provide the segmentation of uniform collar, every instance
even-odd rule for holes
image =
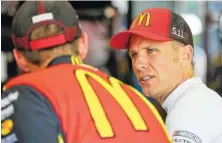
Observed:
[[[76,64],[82,64],[82,62],[80,58],[81,57],[75,56],[65,55],[67,56],[61,56],[53,59],[48,65],[48,67],[50,67],[54,65],[67,63]]]
[[[165,100],[162,105],[162,106],[168,114],[169,112],[170,114],[170,110],[171,111],[178,100],[178,99],[182,97],[184,92],[190,87],[196,84],[203,84],[202,80],[198,77],[194,77],[192,78],[191,78],[187,80],[178,86]]]

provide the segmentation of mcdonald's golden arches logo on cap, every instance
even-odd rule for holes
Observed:
[[[135,24],[137,24],[137,26],[140,26],[145,19],[145,25],[143,26],[149,26],[150,22],[150,16],[151,18],[150,13],[146,12],[145,13],[141,13],[138,15],[137,16],[134,20],[130,28],[130,29],[134,28]]]

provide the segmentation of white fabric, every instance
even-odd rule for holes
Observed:
[[[2,51],[1,56],[1,82],[5,82],[6,81],[8,77],[7,70],[7,56],[4,51],[3,53]]]
[[[55,19],[54,18],[52,13],[43,13],[45,14],[40,14],[32,17],[32,22],[34,23],[38,23],[43,21]]]
[[[210,89],[203,83],[199,77],[195,77],[187,80],[176,88],[167,98],[164,102],[162,106],[166,110],[167,114],[166,123],[167,129],[172,138],[175,143],[179,142],[188,143],[222,143],[222,99],[217,93]]]

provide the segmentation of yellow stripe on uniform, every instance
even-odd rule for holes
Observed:
[[[72,65],[73,64],[78,64],[76,65],[82,64],[82,61],[79,56],[72,55],[71,58]]]
[[[61,134],[58,134],[57,139],[58,139],[58,143],[64,143],[64,140]]]
[[[157,119],[161,125],[164,130],[165,133],[170,143],[172,142],[172,140],[167,131],[164,123],[160,115],[157,110],[154,106],[155,105],[153,105],[148,101],[147,100],[144,96],[145,95],[143,95],[138,91],[132,87],[130,86],[129,86],[140,98],[144,101],[154,114]]]

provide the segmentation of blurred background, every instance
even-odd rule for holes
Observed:
[[[79,16],[82,28],[89,36],[89,51],[87,57],[84,61],[87,64],[92,65],[121,80],[135,87],[141,91],[140,87],[136,80],[132,70],[130,60],[125,50],[119,51],[112,50],[109,45],[109,42],[112,36],[117,33],[128,28],[133,19],[140,11],[146,8],[159,7],[168,8],[177,13],[182,15],[189,25],[194,36],[194,45],[195,53],[194,57],[195,67],[195,72],[197,76],[201,77],[203,81],[207,84],[207,86],[216,91],[222,96],[222,2],[218,1],[154,1],[132,1],[120,0],[118,1],[69,1],[76,10]],[[21,73],[20,72],[16,65],[12,52],[13,46],[11,36],[11,26],[13,17],[16,11],[24,1],[1,1],[1,83],[4,84],[9,79]]]

